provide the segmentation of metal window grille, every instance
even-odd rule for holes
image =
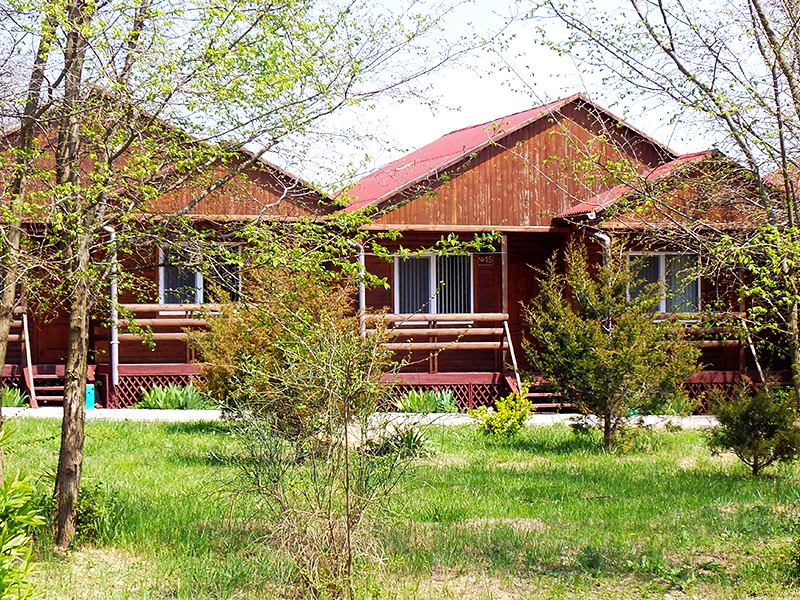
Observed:
[[[398,312],[402,314],[411,313],[431,313],[432,294],[430,285],[431,277],[431,262],[430,257],[413,257],[398,261]]]

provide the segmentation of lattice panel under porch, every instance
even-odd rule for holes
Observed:
[[[9,376],[0,378],[0,386],[4,387],[15,388],[20,389],[24,391],[27,390],[24,381],[24,377],[20,376]]]
[[[707,414],[711,412],[711,399],[708,397],[712,395],[715,390],[721,390],[724,398],[731,399],[735,388],[735,384],[729,383],[692,382],[684,384],[690,398],[694,400],[700,400],[701,402],[694,414]]]
[[[510,391],[505,383],[492,383],[488,384],[478,383],[466,383],[464,384],[434,385],[422,385],[400,384],[394,386],[392,394],[393,399],[399,398],[413,390],[420,392],[429,391],[452,390],[457,401],[459,409],[463,411],[481,406],[488,406],[493,404],[495,400],[505,395]],[[393,409],[388,406],[388,410]]]
[[[142,398],[142,390],[146,391],[151,389],[156,386],[166,386],[170,384],[174,384],[182,386],[186,386],[196,380],[196,376],[186,375],[130,375],[128,376],[120,376],[119,385],[115,388],[113,396],[110,403],[112,408],[124,408],[129,407],[139,402]]]

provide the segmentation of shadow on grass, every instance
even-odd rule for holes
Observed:
[[[197,434],[230,436],[232,429],[232,424],[227,421],[191,421],[189,422],[182,422],[166,423],[164,426],[166,432],[176,434],[182,434],[193,435]]]

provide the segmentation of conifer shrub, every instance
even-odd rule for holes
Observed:
[[[659,304],[662,291],[658,285],[643,285],[636,275],[636,265],[628,262],[623,249],[609,253],[603,264],[590,266],[585,245],[570,243],[565,254],[566,272],[560,271],[557,256],[549,260],[540,280],[540,294],[524,309],[523,313],[534,343],[524,344],[531,362],[553,386],[565,402],[573,403],[584,414],[594,416],[603,430],[603,446],[609,450],[614,444],[616,435],[632,414],[641,416],[662,411],[666,406],[683,402],[686,396],[683,385],[690,374],[697,370],[699,350],[684,343],[681,333],[669,322],[654,322],[654,313]]]
[[[713,405],[713,412],[720,424],[709,433],[708,445],[713,452],[731,451],[750,468],[753,476],[758,476],[763,469],[776,462],[792,462],[800,453],[800,428],[797,423],[797,411],[790,391],[766,383],[756,390],[749,381],[743,380],[736,388],[731,400],[717,398]]]

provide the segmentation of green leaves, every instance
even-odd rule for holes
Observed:
[[[34,561],[30,533],[36,527],[44,524],[44,519],[33,506],[31,501],[36,490],[25,477],[15,476],[6,479],[0,490],[0,600],[25,600],[38,597],[31,579],[34,571]]]

